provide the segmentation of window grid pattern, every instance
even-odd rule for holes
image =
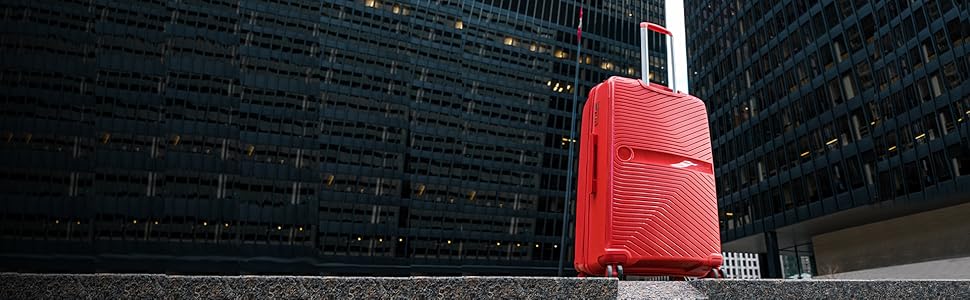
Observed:
[[[887,201],[906,202],[930,202],[970,193],[970,90],[967,83],[970,73],[967,57],[970,18],[966,1],[836,1],[687,1],[687,20],[703,20],[688,24],[689,69],[692,92],[708,102],[717,176],[722,241],[726,242],[850,208]]]
[[[583,94],[609,76],[639,77],[638,21],[662,22],[662,1],[586,1],[582,57],[576,57],[576,22],[580,1],[439,0],[269,1],[10,1],[0,5],[5,32],[0,80],[0,168],[2,200],[0,215],[1,252],[22,262],[31,253],[106,257],[96,266],[73,260],[3,264],[25,270],[83,270],[204,273],[417,274],[554,274],[559,259],[565,186],[573,89]],[[663,43],[657,43],[654,71],[664,66]],[[171,258],[154,263],[130,264],[142,255]],[[573,87],[576,60],[581,61],[580,87]],[[216,257],[200,262],[182,257]],[[653,80],[664,83],[663,71]]]

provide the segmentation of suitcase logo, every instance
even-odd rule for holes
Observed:
[[[679,168],[685,168],[693,166],[698,166],[698,165],[688,160],[685,160],[679,163],[671,164],[672,167]]]

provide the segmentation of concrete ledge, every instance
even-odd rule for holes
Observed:
[[[713,299],[970,299],[970,281],[966,280],[776,280],[700,280],[690,282],[692,287],[696,289],[701,294]]]
[[[774,299],[970,299],[970,280],[699,280],[687,282],[654,282],[618,281],[614,279],[591,279],[535,277],[347,277],[277,276],[196,276],[121,274],[95,274],[91,275],[2,273],[0,277],[0,299],[109,299],[126,298],[149,299],[224,298],[260,299],[271,298],[298,299],[511,299]]]
[[[0,275],[0,299],[106,299],[127,298],[148,299],[225,298],[242,299],[427,299],[467,299],[476,298],[509,299],[615,299],[617,295],[617,280],[540,277],[322,277],[300,276],[199,276],[116,274],[73,275],[69,274],[24,274],[6,273]]]

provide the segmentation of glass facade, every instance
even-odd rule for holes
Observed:
[[[639,77],[638,21],[662,22],[663,2],[622,0],[585,1],[583,57],[576,58],[576,30],[579,1],[482,0],[340,1],[257,0],[65,1],[4,1],[0,8],[0,66],[0,198],[0,269],[7,271],[365,274],[492,274],[553,275],[558,265],[567,162],[573,89],[584,98],[590,87],[612,75]],[[663,44],[656,41],[654,69],[664,65]],[[576,59],[582,62],[579,87],[573,87]]]
[[[970,38],[970,15],[967,2],[946,0],[930,1],[804,1],[725,1],[687,0],[688,40],[692,93],[708,102],[717,175],[722,242],[729,242],[857,207],[873,205],[918,206],[953,200],[970,201]]]

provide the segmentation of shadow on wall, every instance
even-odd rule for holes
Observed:
[[[820,275],[829,275],[819,278],[858,279],[896,278],[907,279],[938,278],[942,279],[959,278],[970,278],[970,223],[966,222],[966,216],[970,215],[970,203],[957,205],[818,235],[812,239]]]

